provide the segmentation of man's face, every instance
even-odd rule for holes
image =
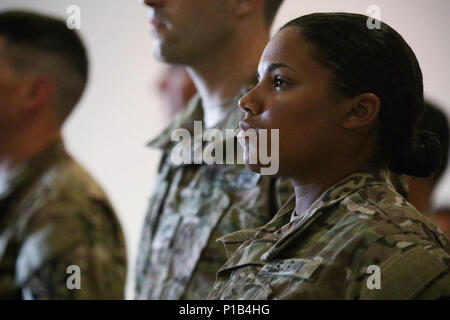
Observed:
[[[218,48],[225,41],[232,31],[233,20],[228,0],[144,0],[149,7],[149,18],[154,36],[154,54],[160,60],[168,63],[189,65],[193,65]]]
[[[21,78],[14,69],[7,55],[6,48],[6,40],[0,36],[0,134],[6,132],[16,124],[19,116],[20,94],[23,88]]]

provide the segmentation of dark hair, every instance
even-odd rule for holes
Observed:
[[[65,70],[57,70],[58,72],[67,74],[57,81],[60,89],[59,95],[64,96],[63,103],[58,111],[59,115],[63,120],[69,115],[81,96],[85,88],[88,76],[88,60],[85,48],[80,38],[75,31],[68,28],[63,20],[35,13],[24,11],[7,11],[0,14],[0,36],[5,37],[10,52],[9,57],[11,61],[18,69],[22,69],[28,71],[32,71],[37,62],[46,62],[47,69],[55,68],[52,64],[52,60],[55,56],[63,61]]]
[[[381,105],[379,117],[380,123],[378,142],[380,149],[379,156],[383,158],[390,170],[395,173],[419,177],[430,176],[439,165],[441,158],[441,148],[438,138],[428,131],[419,130],[416,126],[419,116],[424,111],[423,81],[421,69],[413,51],[401,36],[387,24],[380,22],[380,28],[368,28],[368,21],[372,22],[368,16],[346,13],[318,13],[300,17],[286,24],[282,29],[289,27],[297,27],[305,39],[312,44],[311,55],[315,60],[329,68],[334,73],[334,86],[338,93],[345,96],[354,96],[365,93],[373,93],[380,99]]]
[[[278,11],[282,4],[284,0],[264,0],[264,21],[266,26],[270,26],[272,25]]]
[[[435,171],[433,175],[433,184],[437,184],[444,173],[446,169],[448,164],[449,148],[449,124],[448,119],[445,113],[437,106],[429,102],[425,102],[425,110],[420,117],[417,124],[417,129],[422,130],[429,131],[433,133],[438,137],[441,144],[442,152],[443,157],[441,163]]]

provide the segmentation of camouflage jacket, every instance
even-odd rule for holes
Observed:
[[[191,102],[186,110],[156,139],[149,145],[163,151],[154,191],[145,220],[138,255],[136,275],[136,299],[205,299],[214,283],[217,270],[225,263],[227,258],[221,247],[215,240],[224,235],[241,229],[261,226],[270,221],[274,214],[294,191],[288,180],[280,180],[257,174],[247,169],[244,165],[230,164],[186,164],[176,165],[171,161],[170,154],[174,145],[170,140],[173,129],[184,128],[193,133],[193,122],[203,120],[203,113],[200,99],[197,95]],[[232,112],[216,128],[222,131],[229,129],[237,129],[243,114],[239,110],[237,106],[239,95],[229,107]],[[234,141],[238,149],[238,143]]]
[[[239,231],[219,239],[225,246],[230,258],[218,273],[217,280],[208,299],[420,299],[450,298],[450,249],[448,239],[397,192],[391,184],[387,170],[351,174],[327,190],[300,217],[292,218],[296,198],[289,200],[270,222],[261,228]]]
[[[50,146],[29,162],[8,182],[8,188],[0,194],[0,299],[122,299],[124,295],[124,286],[126,274],[126,259],[125,246],[121,228],[105,195],[94,181],[65,151],[62,141],[58,141]]]

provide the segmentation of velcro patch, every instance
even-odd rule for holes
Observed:
[[[320,257],[316,257],[312,260],[308,259],[294,259],[278,260],[270,262],[264,265],[258,274],[258,276],[263,277],[276,277],[281,276],[297,278],[309,280],[322,263],[323,259]]]
[[[440,275],[447,270],[448,266],[421,246],[418,245],[413,248],[395,255],[389,258],[380,265],[381,277],[381,289],[369,289],[368,286],[363,286],[361,290],[360,299],[373,300],[371,299],[387,300],[413,299],[436,279]]]

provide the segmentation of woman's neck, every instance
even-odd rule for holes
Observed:
[[[302,216],[305,211],[309,209],[314,202],[329,188],[347,176],[369,166],[368,161],[355,162],[351,163],[334,159],[333,163],[327,165],[325,169],[321,169],[314,171],[310,169],[307,175],[298,175],[298,178],[291,178],[291,182],[295,188],[296,206],[295,214],[298,216]]]
[[[296,206],[295,207],[295,216],[302,216],[305,211],[310,207],[323,192],[323,191],[327,189],[319,184],[308,184],[310,185],[301,184],[296,181],[292,181],[293,186],[294,184]]]

